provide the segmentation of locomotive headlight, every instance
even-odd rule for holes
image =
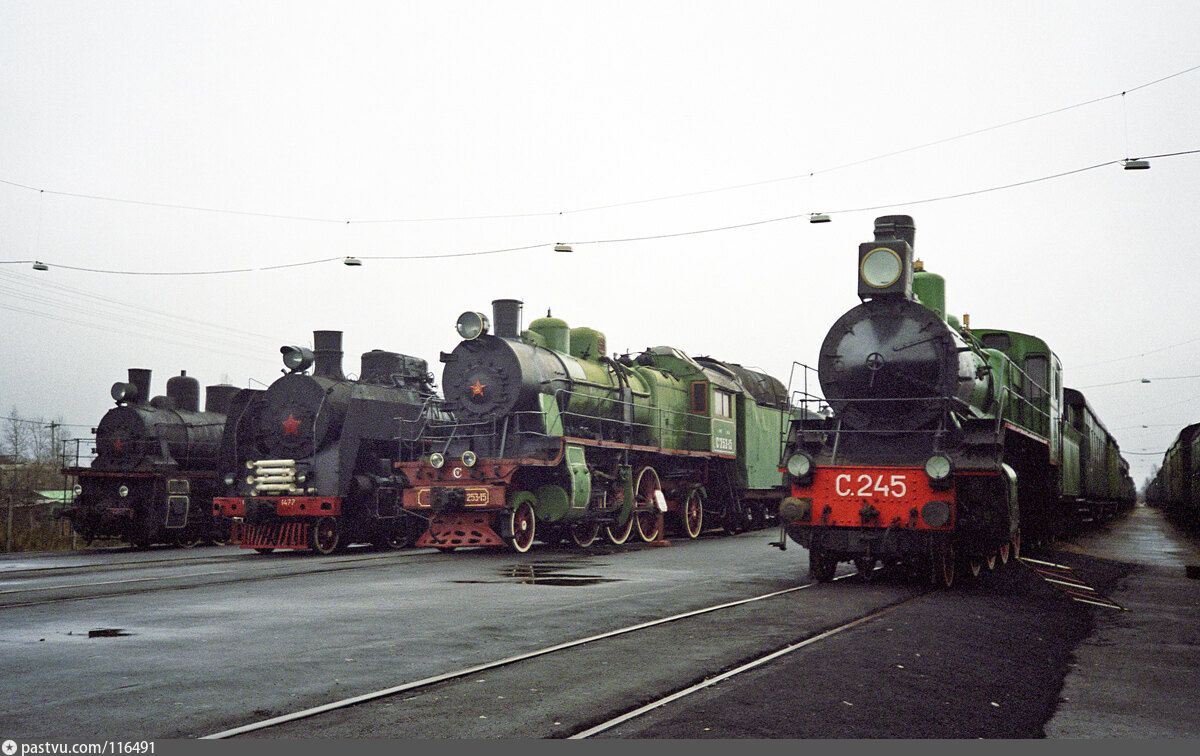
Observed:
[[[948,485],[952,467],[950,459],[940,454],[937,454],[930,457],[926,462],[924,466],[925,471],[930,480],[931,485],[938,487],[944,487]]]
[[[870,286],[876,288],[884,288],[890,286],[898,280],[902,274],[904,269],[900,256],[892,249],[885,247],[876,247],[863,256],[860,267],[860,275],[862,280]]]
[[[129,490],[128,486],[123,485],[118,488],[118,495],[122,498],[126,498],[129,494]]]
[[[233,486],[236,480],[236,475],[233,473],[227,473],[224,477],[224,482],[226,486]]]
[[[461,461],[464,466],[469,467],[473,467],[477,461],[477,454],[469,449],[462,454]]]
[[[487,317],[483,313],[467,311],[461,314],[456,323],[456,330],[460,337],[465,340],[473,340],[487,333],[490,325]]]
[[[83,493],[83,488],[81,484],[76,484],[73,488],[73,493],[77,496]]]
[[[435,451],[429,457],[429,464],[436,469],[440,469],[444,466],[445,460],[444,455]]]
[[[136,386],[133,383],[115,382],[110,390],[110,395],[117,403],[126,402],[133,402],[138,398]]]
[[[951,502],[936,500],[926,502],[921,509],[920,514],[922,519],[928,526],[935,527],[943,527],[950,524],[951,516]]]
[[[284,365],[289,371],[294,373],[303,371],[313,364],[314,356],[311,350],[304,347],[296,346],[284,346],[280,348]]]
[[[786,467],[789,474],[792,478],[800,482],[804,482],[811,477],[813,470],[813,461],[809,456],[803,453],[797,453],[790,456],[786,463]]]

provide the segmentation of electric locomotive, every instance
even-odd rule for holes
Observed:
[[[785,462],[792,493],[780,506],[781,538],[775,545],[785,549],[788,538],[808,548],[810,572],[818,581],[832,580],[839,562],[851,560],[868,580],[879,561],[928,569],[933,581],[951,586],[958,564],[974,573],[1005,561],[1025,543],[1039,543],[1054,537],[1077,511],[1081,502],[1117,495],[1084,489],[1079,457],[1086,422],[1082,394],[1065,400],[1061,361],[1041,338],[1012,331],[973,329],[945,311],[945,281],[912,257],[915,228],[909,215],[878,217],[873,241],[859,245],[858,292],[862,303],[845,313],[830,329],[821,347],[816,376],[834,415],[820,424],[799,416],[792,430]],[[1119,455],[1105,430],[1099,441],[1113,468],[1119,470]],[[1110,485],[1124,486],[1117,474]]]
[[[95,538],[120,538],[141,549],[156,543],[172,543],[187,547],[203,542],[223,543],[229,538],[229,521],[212,515],[211,501],[218,491],[217,456],[228,403],[237,388],[229,385],[207,386],[205,411],[199,411],[199,382],[184,372],[167,380],[166,396],[150,397],[151,370],[130,367],[127,382],[116,382],[110,392],[117,405],[105,414],[94,431],[94,458],[89,466],[81,466],[82,445],[91,439],[76,439],[72,465],[64,466],[62,473],[76,478],[73,504],[61,513],[88,544]]]
[[[624,544],[635,531],[642,541],[662,543],[664,526],[673,525],[687,538],[697,538],[707,522],[735,532],[773,515],[783,494],[779,458],[790,409],[782,382],[761,372],[710,358],[692,358],[677,349],[660,345],[634,356],[608,357],[604,333],[587,327],[569,328],[566,322],[548,314],[521,330],[521,301],[503,298],[492,302],[496,331],[483,313],[466,312],[455,325],[462,340],[451,353],[443,353],[442,386],[450,422],[431,423],[422,438],[428,453],[398,465],[410,485],[403,493],[403,507],[429,521],[417,544],[449,550],[464,546],[506,546],[518,552],[528,551],[536,539],[590,546],[602,533],[613,544]]]
[[[395,472],[399,440],[417,438],[435,395],[426,360],[379,349],[363,354],[359,379],[349,381],[342,372],[341,331],[314,331],[314,349],[296,346],[281,347],[286,373],[264,390],[244,390],[234,398],[223,434],[220,467],[226,489],[213,503],[214,512],[233,521],[234,537],[242,547],[268,553],[276,549],[309,550],[325,555],[359,542],[370,542],[383,549],[410,544],[413,530],[399,503],[404,480]]]

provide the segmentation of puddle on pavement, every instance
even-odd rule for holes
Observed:
[[[125,630],[117,628],[101,628],[101,629],[88,630],[88,638],[109,637],[121,637],[131,635],[131,633]]]
[[[569,562],[543,561],[539,562],[509,565],[496,571],[500,579],[488,580],[454,580],[449,582],[464,584],[487,584],[510,583],[557,586],[576,586],[593,585],[611,582],[620,582],[615,578],[606,578],[596,575],[572,573],[576,566]]]

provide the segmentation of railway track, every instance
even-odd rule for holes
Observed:
[[[421,558],[433,558],[440,555],[430,550],[367,551],[317,559],[301,554],[281,554],[276,557],[253,555],[240,550],[218,555],[166,557],[115,561],[99,560],[67,565],[41,564],[0,571],[0,609],[13,607],[92,599],[135,593],[194,588],[231,582],[265,580],[283,577],[367,568]]]
[[[781,637],[759,638],[744,643],[731,632],[725,646],[703,642],[692,648],[682,648],[672,664],[661,663],[663,639],[709,638],[721,624],[743,627],[748,618],[787,617],[798,593],[812,591],[814,606],[823,602],[815,596],[827,589],[814,582],[722,603],[635,624],[307,708],[254,721],[203,736],[206,740],[240,737],[520,737],[587,738],[675,700],[866,623],[927,594],[925,587],[890,592],[882,608],[877,602],[867,611],[837,620],[834,625],[811,624],[781,644]],[[578,713],[553,715],[555,699],[577,700]],[[397,731],[379,730],[380,719],[392,723],[395,716],[412,717],[412,723],[401,722]],[[649,670],[652,681],[643,681],[640,674],[621,675],[621,668]],[[537,717],[539,709],[552,717],[543,723],[526,725],[520,720]],[[612,707],[611,700],[629,700],[632,705]],[[657,691],[652,700],[642,700],[646,689]],[[836,580],[860,579],[848,573]],[[496,727],[512,728],[516,731],[496,731]],[[719,667],[715,673],[696,672]]]

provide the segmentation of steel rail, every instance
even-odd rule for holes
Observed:
[[[863,623],[880,617],[926,595],[923,593],[865,616],[856,619],[799,642],[789,645],[684,689],[680,690],[568,737],[568,739],[585,739],[614,727],[674,701],[685,697],[723,681],[749,671],[769,662],[821,641]]]
[[[200,739],[225,739],[239,735],[262,730],[282,724],[349,707],[447,681],[460,678],[610,638],[721,610],[781,596],[818,585],[813,582],[778,591],[698,609],[570,641],[458,670],[440,674],[388,688],[370,692],[303,710],[244,725],[201,737]],[[844,579],[854,575],[848,574],[835,579]]]

